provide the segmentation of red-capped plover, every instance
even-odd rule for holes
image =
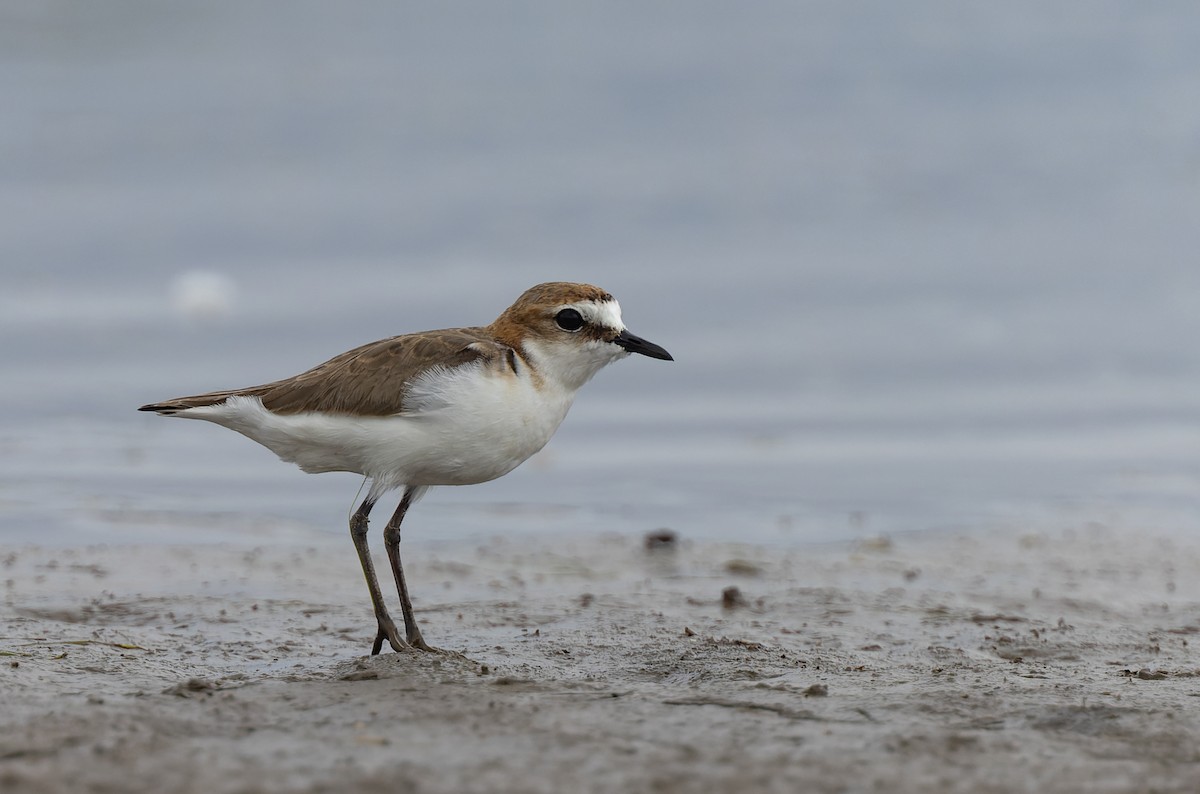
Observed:
[[[244,434],[309,473],[340,471],[360,473],[370,479],[368,493],[350,519],[350,530],[369,588],[378,627],[371,653],[378,654],[385,639],[395,651],[410,646],[430,651],[415,621],[399,554],[400,526],[408,508],[430,486],[475,484],[495,479],[513,470],[546,444],[566,415],[579,388],[607,364],[633,353],[672,361],[666,350],[629,332],[623,324],[619,305],[611,294],[591,285],[553,281],[530,288],[489,326],[445,329],[397,336],[355,348],[297,376],[259,386],[183,397],[142,406],[139,410],[213,422]],[[398,590],[406,632],[402,640],[384,603],[367,544],[368,515],[379,497],[400,487],[403,494],[383,536]]]

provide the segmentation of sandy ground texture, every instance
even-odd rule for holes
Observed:
[[[0,633],[0,791],[17,792],[593,792],[918,792],[1196,792],[1200,778],[1200,542],[1089,527],[1049,534],[905,536],[846,545],[793,548],[648,541],[641,536],[543,537],[407,547],[408,567],[426,640],[455,652],[367,655],[374,629],[352,547],[325,538],[251,546],[9,547],[0,551],[4,588]]]

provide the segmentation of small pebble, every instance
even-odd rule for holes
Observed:
[[[746,605],[746,600],[742,595],[739,588],[735,586],[728,586],[722,592],[722,606],[727,609],[732,609]]]
[[[660,528],[646,533],[644,537],[644,546],[647,551],[670,550],[676,547],[678,540],[678,535],[674,530],[667,528]]]

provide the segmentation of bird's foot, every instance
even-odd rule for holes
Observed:
[[[407,642],[408,646],[413,648],[432,653],[447,654],[448,652],[430,645],[426,643],[418,630],[408,633]]]
[[[418,630],[408,634],[407,643],[412,648],[431,653],[463,659],[468,659],[465,655],[456,651],[439,648],[426,643]]]
[[[411,649],[449,656],[463,656],[459,652],[445,650],[432,646],[425,642],[418,628],[407,635],[407,640],[400,638],[396,626],[390,621],[379,621],[377,634],[372,647],[371,655],[378,655],[381,651],[385,640],[393,651],[400,652]]]
[[[378,655],[382,649],[382,644],[386,640],[393,651],[399,652],[404,650],[409,647],[409,644],[399,637],[399,633],[394,624],[389,620],[385,622],[381,620],[378,625],[377,634],[372,647],[371,655]]]

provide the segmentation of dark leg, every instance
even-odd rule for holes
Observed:
[[[409,487],[405,491],[396,510],[384,531],[384,540],[398,590],[406,631],[407,642],[410,646],[428,651],[436,650],[424,642],[415,618],[403,571],[399,552],[400,526],[409,507],[422,490]]]
[[[403,650],[407,645],[399,637],[397,629],[384,604],[367,542],[368,520],[374,501],[368,496],[350,518],[350,530],[369,589],[378,626],[378,632],[372,648],[372,655],[379,654],[385,638],[393,650],[398,651]]]

